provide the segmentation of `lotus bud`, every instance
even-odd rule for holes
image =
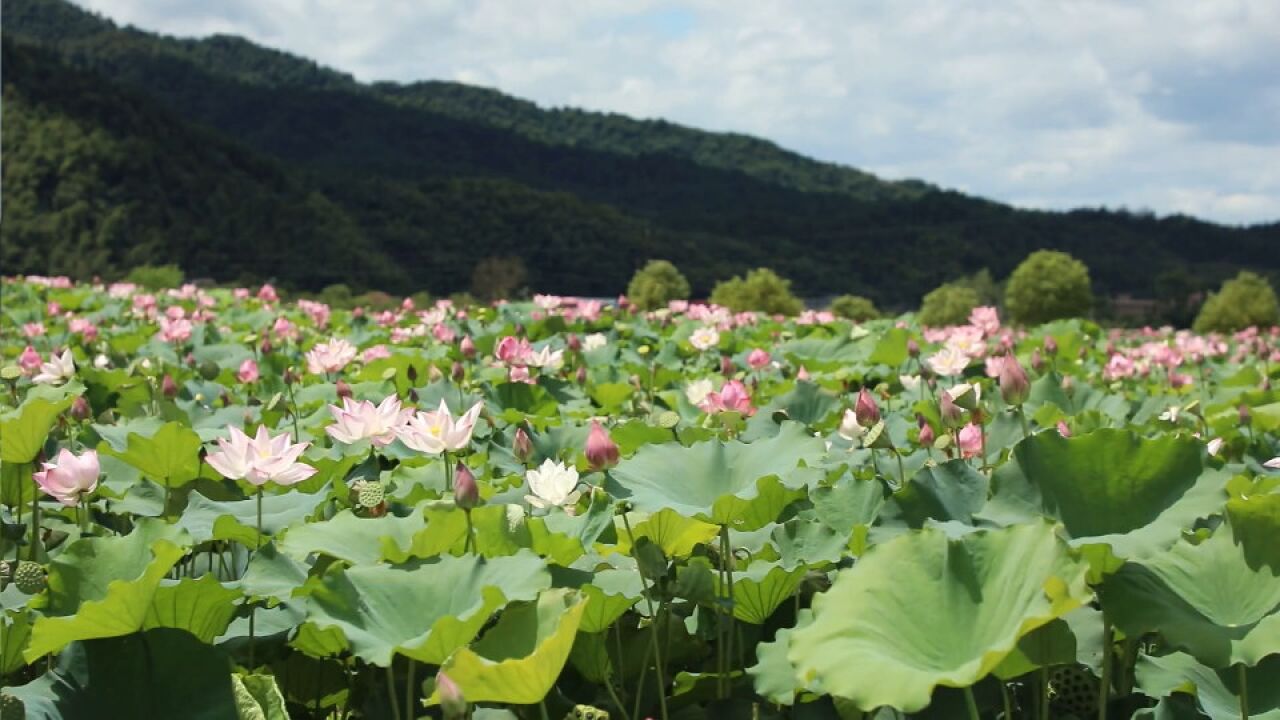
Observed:
[[[428,377],[430,382],[436,382],[443,379],[444,375],[440,368],[434,365],[430,365],[428,372]]]
[[[177,384],[173,377],[167,373],[163,377],[161,383],[161,391],[164,397],[171,400],[177,396],[179,389]]]
[[[570,334],[567,340],[568,349],[572,352],[579,352],[582,348],[582,344],[581,340],[577,334]]]
[[[409,403],[413,404],[417,404],[419,401],[419,396],[415,388],[409,388],[407,394],[407,399]]]
[[[349,384],[345,380],[339,379],[336,385],[336,394],[340,401],[344,399],[352,397],[352,390]]]
[[[69,413],[74,420],[82,422],[91,416],[91,409],[89,404],[83,395],[76,397],[70,409]]]
[[[806,367],[802,365],[797,372],[796,379],[802,381],[806,381],[810,379],[810,375]]]
[[[1071,432],[1068,426],[1065,421],[1060,420],[1057,424],[1057,429],[1059,433],[1063,438],[1067,438],[1071,437]]]
[[[193,353],[188,352],[184,359],[185,364],[189,367],[194,367],[196,364],[196,360]]]
[[[1033,369],[1038,373],[1043,373],[1045,368],[1045,363],[1041,354],[1040,349],[1037,348],[1032,351],[1030,362]]]
[[[575,381],[580,385],[585,385],[587,381],[587,370],[585,366],[579,366],[576,371],[575,376]]]
[[[1030,384],[1025,371],[1015,357],[1011,355],[1006,357],[1000,368],[999,379],[1000,390],[1006,404],[1010,405],[1019,406],[1023,404],[1029,396]]]
[[[935,441],[935,435],[932,428],[921,414],[917,418],[919,428],[918,439],[919,444],[924,447],[932,447]]]
[[[441,707],[445,720],[460,720],[466,717],[468,710],[468,705],[459,686],[450,679],[442,670],[436,677],[436,687]]]
[[[876,423],[881,419],[881,414],[874,398],[867,388],[863,387],[860,391],[855,404],[855,413],[858,424],[864,427],[870,427]]]
[[[260,350],[263,355],[268,355],[272,353],[274,349],[273,345],[269,338],[264,338],[260,346]]]
[[[455,382],[461,382],[465,377],[465,367],[461,361],[455,361],[451,368],[451,379]]]
[[[523,427],[518,427],[513,438],[512,448],[512,452],[521,463],[527,462],[533,453],[533,448],[531,440],[528,434]]]
[[[1249,425],[1251,422],[1251,412],[1248,406],[1244,404],[1241,404],[1238,409],[1239,425]]]
[[[914,359],[919,357],[921,351],[919,345],[916,340],[913,338],[908,340],[907,345],[908,356]]]
[[[418,373],[415,367],[411,363],[406,369],[406,376],[408,380],[412,383],[417,381],[418,377]]]
[[[617,464],[619,457],[619,449],[617,445],[611,438],[608,433],[598,421],[593,420],[586,443],[585,455],[592,469],[597,471],[609,468]]]
[[[283,375],[283,381],[289,385],[296,384],[301,379],[294,368],[291,366],[287,367]]]
[[[731,358],[726,355],[721,356],[720,370],[723,375],[731,375],[734,371],[734,365]]]
[[[461,340],[459,344],[459,350],[464,358],[473,360],[476,355],[477,350],[474,342],[470,335],[465,335]]]
[[[479,504],[480,498],[475,476],[464,463],[458,462],[454,478],[454,496],[455,504],[468,512]]]
[[[1058,345],[1055,338],[1052,336],[1045,336],[1043,343],[1044,350],[1046,354],[1052,357],[1057,355],[1058,351]]]
[[[949,393],[944,392],[941,394],[940,409],[940,415],[943,422],[947,427],[954,428],[958,427],[963,424],[963,411],[954,401]]]

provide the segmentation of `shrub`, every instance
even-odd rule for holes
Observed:
[[[1015,269],[1008,281],[1005,297],[1005,309],[1013,321],[1028,325],[1036,325],[1057,319],[1086,315],[1094,304],[1087,266],[1066,253],[1056,251],[1042,250],[1031,254]]]
[[[881,314],[870,300],[861,296],[846,294],[835,298],[830,305],[831,312],[840,317],[858,322],[879,318]]]
[[[918,318],[922,325],[934,327],[963,324],[967,322],[971,311],[980,303],[979,295],[973,288],[953,283],[949,283],[940,286],[924,296]]]
[[[482,301],[489,302],[500,299],[509,299],[525,286],[527,275],[526,266],[522,259],[516,256],[501,256],[499,257],[487,257],[479,261],[473,270],[471,281],[471,293]]]
[[[148,265],[139,266],[131,270],[127,277],[127,281],[141,286],[151,290],[156,290],[179,287],[185,281],[185,276],[182,270],[174,263],[160,266]]]
[[[748,272],[745,278],[737,277],[719,283],[714,287],[710,298],[711,302],[728,308],[736,312],[747,311],[758,311],[772,314],[795,315],[804,310],[803,302],[790,292],[790,281],[779,276],[773,271],[767,268],[758,268]]]
[[[1199,332],[1232,332],[1251,326],[1270,326],[1276,324],[1280,317],[1276,294],[1270,283],[1264,278],[1252,272],[1242,271],[1237,277],[1226,281],[1218,292],[1211,294],[1202,307],[1194,323],[1194,331]]]
[[[666,306],[671,300],[688,299],[690,292],[690,287],[687,280],[671,262],[664,260],[652,260],[634,274],[627,287],[626,294],[628,299],[642,310],[653,310]]]
[[[329,305],[334,308],[343,309],[350,309],[353,305],[353,295],[351,289],[345,284],[338,283],[326,286],[320,293],[317,299]]]

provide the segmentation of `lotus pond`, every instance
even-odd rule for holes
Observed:
[[[656,313],[580,299],[537,296],[532,303],[338,310],[311,301],[282,301],[269,286],[250,290],[76,285],[59,277],[4,281],[0,450],[1,718],[68,718],[800,718],[1280,718],[1280,471],[1280,393],[1271,389],[1280,343],[1274,329],[1211,337],[1169,330],[1111,331],[1080,320],[1016,330],[982,307],[960,328],[921,328],[907,318],[855,325],[817,312],[781,319],[681,302]]]

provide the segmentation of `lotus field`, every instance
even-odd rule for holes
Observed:
[[[3,283],[3,397],[0,418],[3,720],[14,718],[753,718],[1280,718],[1280,470],[1280,392],[1271,389],[1280,350],[1274,329],[1211,337],[1169,330],[1110,331],[1076,319],[1033,328],[1004,328],[995,309],[976,308],[967,326],[922,329],[909,318],[854,324],[814,312],[783,319],[679,302],[657,313],[581,299],[536,296],[533,302],[339,310],[309,300],[282,301],[274,290],[78,286],[62,278],[28,278]]]

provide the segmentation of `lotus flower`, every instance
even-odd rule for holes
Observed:
[[[756,409],[751,405],[751,401],[748,391],[741,381],[732,380],[725,383],[719,392],[709,393],[700,407],[704,412],[715,413],[728,411],[737,412],[745,416],[753,415]]]
[[[532,505],[539,508],[566,507],[575,505],[581,493],[577,491],[579,475],[576,469],[567,466],[563,463],[547,458],[538,468],[527,471],[526,476],[532,495],[526,495],[526,500]]]
[[[692,333],[689,339],[691,345],[699,351],[705,351],[718,345],[720,340],[719,332],[714,327],[700,327]]]
[[[983,440],[981,428],[976,424],[971,422],[963,427],[958,434],[957,442],[963,457],[968,458],[979,456],[983,453]]]
[[[44,492],[52,496],[65,506],[72,507],[79,505],[81,496],[92,492],[96,489],[100,472],[99,460],[96,451],[88,450],[78,457],[63,447],[52,463],[43,463],[43,470],[33,473],[33,479]]]
[[[970,359],[967,354],[956,348],[948,345],[928,358],[927,363],[932,370],[939,375],[946,376],[952,376],[961,375],[967,367]]]
[[[582,343],[582,348],[586,351],[590,351],[602,348],[606,346],[608,342],[607,337],[602,333],[593,333],[585,336]]]
[[[65,350],[59,355],[52,355],[50,361],[41,364],[39,373],[33,377],[34,383],[58,385],[74,377],[75,373],[75,364],[70,350]]]
[[[522,426],[516,430],[512,444],[512,451],[516,458],[522,462],[526,462],[533,453],[533,449],[532,442],[528,434]]]
[[[334,424],[327,427],[326,432],[337,441],[348,444],[367,438],[376,446],[381,447],[391,443],[396,439],[398,429],[406,423],[412,414],[412,409],[402,409],[399,399],[393,395],[386,398],[376,406],[371,401],[355,401],[348,397],[342,397],[342,408],[330,404],[329,409],[335,420]]]
[[[530,354],[527,360],[528,365],[546,370],[556,371],[563,367],[564,361],[563,356],[565,351],[561,350],[553,350],[548,346],[540,349]]]
[[[18,358],[18,364],[23,374],[28,376],[36,374],[40,369],[43,363],[41,356],[31,345],[27,345]]]
[[[852,409],[846,409],[843,414],[842,419],[837,432],[842,437],[851,442],[862,436],[866,430],[858,421],[856,412]]]
[[[1263,463],[1264,467],[1271,469],[1280,469],[1280,455],[1267,461]]]
[[[873,396],[864,386],[859,392],[854,409],[858,424],[864,427],[871,427],[881,420],[881,415],[878,406]]]
[[[759,370],[767,366],[771,360],[770,354],[762,349],[756,348],[749,353],[746,359],[748,366],[754,370]]]
[[[206,459],[210,466],[228,479],[243,479],[256,487],[271,482],[286,486],[300,483],[316,473],[317,469],[296,460],[310,443],[292,443],[288,432],[272,437],[266,425],[259,425],[255,437],[251,438],[235,427],[228,426],[230,439],[218,439],[219,450],[208,454]]]
[[[685,390],[685,394],[690,403],[700,407],[714,390],[714,386],[711,380],[707,378],[703,378],[692,382],[687,385]]]
[[[253,358],[246,358],[240,365],[237,373],[237,377],[240,382],[246,384],[256,382],[260,376],[258,364]]]
[[[306,353],[307,368],[309,372],[316,375],[339,372],[347,366],[357,356],[357,348],[349,342],[341,338],[337,338],[325,343],[319,343]]]
[[[598,421],[593,420],[591,425],[586,444],[585,455],[593,470],[601,470],[617,464],[619,457],[619,449],[617,445],[611,438],[608,433]]]
[[[397,428],[396,433],[405,445],[417,451],[432,454],[465,449],[470,443],[476,422],[483,405],[478,402],[457,419],[452,416],[443,398],[437,410],[412,414],[403,425]]]

